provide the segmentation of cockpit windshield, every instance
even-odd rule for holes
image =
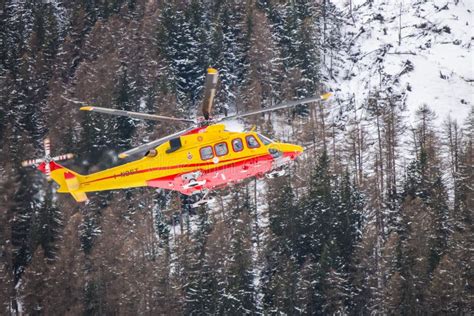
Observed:
[[[267,137],[264,136],[260,134],[257,134],[257,135],[260,140],[264,145],[268,145],[274,142],[275,141],[273,141]]]

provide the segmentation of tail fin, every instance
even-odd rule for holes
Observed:
[[[81,183],[84,177],[77,173],[60,165],[53,161],[52,160],[49,164],[51,172],[51,177],[55,182],[59,184],[58,192],[65,193],[70,193],[74,198],[78,202],[84,202],[88,200],[87,196],[84,192],[80,190]],[[43,173],[46,174],[46,163],[49,162],[44,162],[39,165],[38,169]]]

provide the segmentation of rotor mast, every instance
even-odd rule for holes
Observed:
[[[202,113],[206,122],[210,119],[214,99],[216,92],[218,80],[218,71],[213,68],[208,68],[206,77],[205,86],[205,91],[202,108]]]

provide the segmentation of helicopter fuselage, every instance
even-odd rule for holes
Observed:
[[[255,132],[233,132],[227,131],[222,123],[208,126],[196,128],[178,138],[165,143],[157,147],[141,159],[119,166],[88,175],[80,176],[76,190],[80,192],[89,192],[147,186],[173,190],[189,195],[201,191],[211,190],[237,182],[250,177],[263,175],[293,160],[303,152],[303,148],[297,145],[274,142]],[[60,187],[59,192],[71,192],[66,185]],[[54,167],[52,173],[53,178],[58,170]]]

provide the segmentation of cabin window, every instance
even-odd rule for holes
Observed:
[[[213,158],[214,157],[213,150],[211,146],[207,146],[200,149],[200,155],[202,160],[208,160]]]
[[[241,139],[239,138],[235,138],[237,139],[233,139],[232,142],[233,151],[235,152],[239,152],[243,150],[243,143]]]
[[[219,143],[214,146],[214,151],[215,149],[216,156],[223,156],[227,154],[228,154],[228,148],[226,143],[224,142],[220,143]]]
[[[260,147],[260,145],[256,139],[253,135],[249,135],[245,137],[247,138],[246,139],[247,145],[249,148],[256,148]]]

